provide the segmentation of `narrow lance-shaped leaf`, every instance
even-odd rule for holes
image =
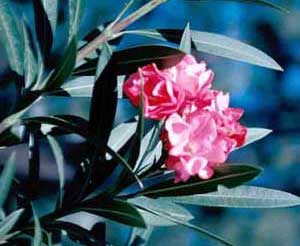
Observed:
[[[211,54],[228,58],[235,60],[246,62],[260,66],[277,70],[283,71],[280,65],[276,62],[270,57],[261,51],[244,43],[222,35],[205,32],[197,32],[193,31],[192,34],[192,39],[195,45],[197,50]]]
[[[226,164],[215,168],[215,175],[211,179],[207,180],[199,180],[199,178],[192,179],[185,183],[179,183],[175,184],[174,181],[169,181],[156,185],[145,190],[137,194],[139,195],[150,196],[158,197],[156,196],[176,196],[191,195],[195,194],[211,192],[217,190],[218,185],[223,185],[229,188],[237,186],[242,184],[254,178],[260,174],[261,169],[257,167],[245,165],[231,165]]]
[[[23,21],[23,30],[24,50],[24,66],[25,84],[25,88],[31,88],[34,84],[35,80],[37,76],[37,64],[36,59],[34,55],[33,48],[33,43],[30,34],[30,30],[25,21]]]
[[[128,162],[131,166],[133,168],[134,168],[138,159],[141,147],[141,145],[144,133],[144,126],[145,122],[144,113],[144,80],[143,73],[141,69],[138,70],[139,73],[140,79],[140,86],[141,90],[140,93],[139,112],[139,116],[137,128],[133,140],[131,147],[128,152],[129,153]]]
[[[0,208],[2,208],[9,192],[14,176],[15,173],[16,157],[15,153],[12,153],[5,165],[5,167],[0,177]]]
[[[272,130],[264,128],[247,128],[247,131],[246,140],[243,146],[239,147],[241,148],[246,146],[263,138],[270,134],[272,131]]]
[[[57,207],[61,207],[63,199],[64,189],[64,182],[65,184],[64,177],[64,158],[63,153],[59,144],[56,140],[55,138],[50,135],[47,135],[47,139],[52,150],[57,166],[58,173],[59,179],[59,197],[57,205]]]
[[[10,5],[11,4],[9,0],[2,0],[0,6],[0,23],[1,39],[5,47],[11,68],[12,70],[16,71],[19,75],[23,75],[24,61],[24,51],[21,32],[20,31],[17,23],[18,23]]]
[[[64,54],[53,73],[52,73],[50,77],[42,87],[45,90],[49,91],[54,90],[58,88],[63,85],[65,81],[71,74],[75,65],[77,48],[77,41],[76,36],[74,36]]]
[[[53,41],[53,35],[50,22],[48,18],[48,16],[46,12],[44,2],[46,0],[36,0],[34,1],[33,2],[34,10],[35,24],[35,28],[37,35],[37,39],[39,43],[39,47],[44,59],[47,59],[50,53],[52,47]]]
[[[11,230],[17,222],[22,214],[24,210],[25,209],[20,209],[13,212],[6,217],[5,217],[3,221],[0,222],[0,239],[5,237]]]
[[[85,0],[68,0],[69,8],[69,40],[71,40],[72,39],[74,35],[78,35],[78,31],[80,23],[82,17],[85,4]]]
[[[192,43],[191,34],[190,25],[188,22],[187,25],[183,33],[179,47],[180,50],[188,54],[190,54],[192,50],[191,51],[192,47]]]
[[[145,227],[145,223],[142,216],[140,214],[134,206],[127,202],[121,200],[115,199],[114,200],[108,199],[101,199],[97,200],[94,200],[83,205],[85,206],[79,209],[85,211],[95,214],[96,214],[115,221],[128,225],[138,227]]]
[[[58,10],[59,5],[58,4],[58,0],[42,0],[43,5],[46,12],[51,26],[52,32],[54,34],[56,30],[58,17]]]
[[[33,206],[32,204],[32,209],[34,221],[34,233],[33,246],[41,246],[42,244],[42,230],[39,219]]]
[[[224,207],[247,208],[274,208],[295,206],[300,205],[300,198],[292,194],[282,191],[265,188],[250,186],[242,186],[230,189],[219,185],[218,191],[210,193],[205,194],[201,194],[190,196],[172,197],[164,198],[165,200],[174,202],[201,206],[218,207]]]
[[[178,49],[164,45],[144,45],[114,52],[111,60],[113,61],[114,65],[114,75],[128,75],[137,71],[138,68],[151,63],[156,63],[159,68],[167,68],[175,65],[181,60],[184,55],[184,53]],[[73,74],[77,76],[88,75],[95,75],[98,59],[93,59],[77,67]]]
[[[102,50],[101,48],[101,53],[99,57],[98,63],[96,71],[96,78],[98,78],[103,71],[106,66],[111,58],[113,53],[112,49],[108,43],[106,41],[103,45]]]
[[[269,56],[263,52],[249,45],[239,41],[232,38],[227,37],[223,35],[206,32],[202,32],[191,30],[192,41],[195,46],[196,50],[210,54],[244,62],[268,68],[276,70],[283,71],[282,67],[275,61]],[[164,39],[171,42],[180,43],[180,38],[182,34],[182,30],[170,30],[166,29],[154,30],[148,29],[150,30],[136,30],[123,32],[126,34],[132,34],[145,36],[161,40]]]

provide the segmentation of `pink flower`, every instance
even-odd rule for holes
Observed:
[[[158,69],[155,64],[150,64],[139,69],[139,71],[131,75],[128,79],[124,84],[123,88],[124,92],[129,99],[135,106],[139,106],[140,97],[141,89],[141,84],[143,80],[144,86],[144,91],[143,95],[144,103],[144,113],[146,118],[157,119],[162,119],[171,114],[178,111],[182,104],[184,100],[184,95],[182,91],[178,85],[171,81],[168,73],[163,72]]]
[[[170,157],[167,159],[166,164],[169,169],[175,170],[176,174],[176,182],[181,181],[186,181],[191,176],[197,175],[203,179],[209,179],[213,174],[213,167],[218,164],[225,162],[229,154],[235,146],[236,142],[232,139],[224,135],[218,133],[217,124],[209,111],[197,111],[188,115],[184,118],[176,113],[172,115],[166,120],[165,125],[167,146]]]
[[[229,94],[225,94],[220,91],[211,91],[212,96],[211,105],[205,108],[212,113],[214,118],[218,126],[219,133],[223,134],[235,140],[236,142],[236,147],[240,147],[245,143],[247,131],[247,128],[238,123],[244,112],[244,109],[232,108],[229,107]]]
[[[185,55],[181,61],[175,66],[171,68],[164,70],[165,72],[169,73],[173,81],[177,84],[184,90],[187,101],[191,99],[193,100],[201,98],[207,92],[211,85],[214,75],[212,71],[206,69],[206,63],[202,61],[202,62],[198,63],[192,55]]]

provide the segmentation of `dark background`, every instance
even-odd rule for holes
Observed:
[[[178,28],[183,29],[189,20],[192,29],[220,33],[244,41],[262,50],[273,57],[284,68],[285,72],[277,72],[239,62],[200,53],[195,54],[200,60],[205,59],[210,67],[215,71],[214,87],[230,92],[232,106],[246,109],[243,124],[253,127],[264,127],[273,129],[273,133],[269,137],[232,154],[230,158],[232,162],[240,162],[260,165],[266,170],[253,184],[261,186],[285,190],[300,196],[300,103],[300,1],[273,1],[287,7],[291,10],[291,14],[284,14],[269,8],[247,4],[216,2],[218,3],[189,3],[179,0],[171,0],[166,4],[160,7],[130,27],[131,29],[140,28]],[[300,242],[300,208],[274,209],[226,209],[198,208],[189,206],[196,216],[195,223],[221,235],[240,246],[298,246]],[[199,234],[188,229],[179,227],[164,227],[155,229],[148,245],[189,245],[214,246],[219,244],[213,241],[208,241]],[[87,6],[81,30],[81,36],[99,23],[111,20],[120,10],[125,1],[117,0],[87,0]],[[11,86],[6,80],[3,72],[7,65],[6,56],[2,49],[0,63],[1,75],[0,86],[0,116],[12,106]],[[45,178],[51,179],[51,175],[55,174],[55,170],[50,153],[46,147],[42,151]],[[65,154],[76,161],[76,147],[77,138],[72,137],[67,140],[72,144],[65,143]],[[147,42],[158,43],[154,40],[130,37],[122,41],[120,48]],[[126,240],[129,229],[124,227],[119,234],[120,228],[115,226],[116,230],[107,232],[114,241],[121,239]],[[14,1],[17,13],[25,13],[30,16],[30,1],[20,1]],[[26,146],[19,146],[19,167],[26,170]],[[0,160],[5,159],[10,150],[0,150]],[[81,108],[69,109],[88,112],[88,104]],[[146,1],[137,0],[135,6],[143,5]],[[56,39],[56,47],[60,47],[62,40]],[[67,171],[71,177],[73,171],[70,167]],[[62,27],[57,33],[62,35]]]

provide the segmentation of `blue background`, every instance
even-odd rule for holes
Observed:
[[[201,53],[196,54],[199,60],[204,59],[215,72],[214,87],[230,92],[232,106],[246,109],[243,121],[246,126],[264,127],[273,129],[272,135],[254,144],[233,153],[230,158],[232,162],[236,162],[256,164],[265,168],[264,172],[253,184],[266,187],[281,189],[300,196],[300,103],[300,0],[276,2],[289,8],[292,12],[287,15],[269,8],[248,4],[219,2],[213,3],[189,3],[178,0],[171,0],[130,27],[130,29],[143,28],[184,28],[189,21],[192,29],[220,33],[244,41],[262,50],[271,56],[284,68],[285,72],[278,72]],[[237,245],[248,246],[298,246],[300,242],[300,208],[270,209],[225,209],[199,208],[188,206],[197,216],[194,222],[228,239]],[[164,227],[155,229],[148,245],[167,245],[214,246],[218,244],[191,230],[180,227]],[[109,0],[87,0],[87,6],[80,32],[82,36],[93,26],[113,19],[121,9],[125,1]],[[147,42],[158,43],[153,40],[129,37],[123,40],[119,48]],[[1,82],[0,100],[3,110],[7,105],[9,86]],[[129,228],[123,228],[123,233],[107,232],[114,241],[121,239],[126,240]],[[22,12],[31,9],[27,1],[13,1],[16,7],[16,11]],[[2,51],[0,65],[2,72],[7,64],[5,56]],[[147,2],[137,0],[135,8]],[[45,150],[46,162],[51,160],[47,157],[49,152]],[[0,152],[0,156],[7,156]]]

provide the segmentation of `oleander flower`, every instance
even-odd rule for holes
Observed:
[[[208,91],[210,87],[213,80],[214,74],[211,70],[207,70],[205,62],[197,63],[196,59],[191,55],[185,55],[181,61],[175,66],[164,70],[165,72],[169,73],[173,81],[181,87],[184,91],[186,100],[194,100],[202,98]]]
[[[229,93],[224,93],[220,91],[211,91],[212,96],[211,105],[205,108],[212,113],[215,120],[218,126],[218,130],[220,134],[223,134],[235,140],[236,142],[236,147],[240,147],[245,143],[247,131],[247,128],[243,126],[238,122],[244,113],[243,109],[229,107]]]
[[[159,120],[164,118],[179,110],[184,100],[184,96],[183,92],[179,86],[171,80],[170,75],[166,72],[160,71],[155,64],[150,64],[139,69],[139,71],[131,75],[125,82],[123,88],[124,93],[134,105],[138,107],[140,99],[141,91],[141,85],[143,82],[144,114],[146,118],[157,119]]]
[[[176,113],[171,115],[165,122],[165,134],[169,156],[166,162],[167,168],[174,170],[176,173],[176,182],[183,181],[187,181],[192,176],[197,175],[203,179],[209,179],[213,174],[213,170],[214,166],[225,162],[229,154],[234,148],[237,142],[224,134],[219,134],[217,124],[215,121],[211,112],[202,110],[203,111],[197,111],[183,117]]]

